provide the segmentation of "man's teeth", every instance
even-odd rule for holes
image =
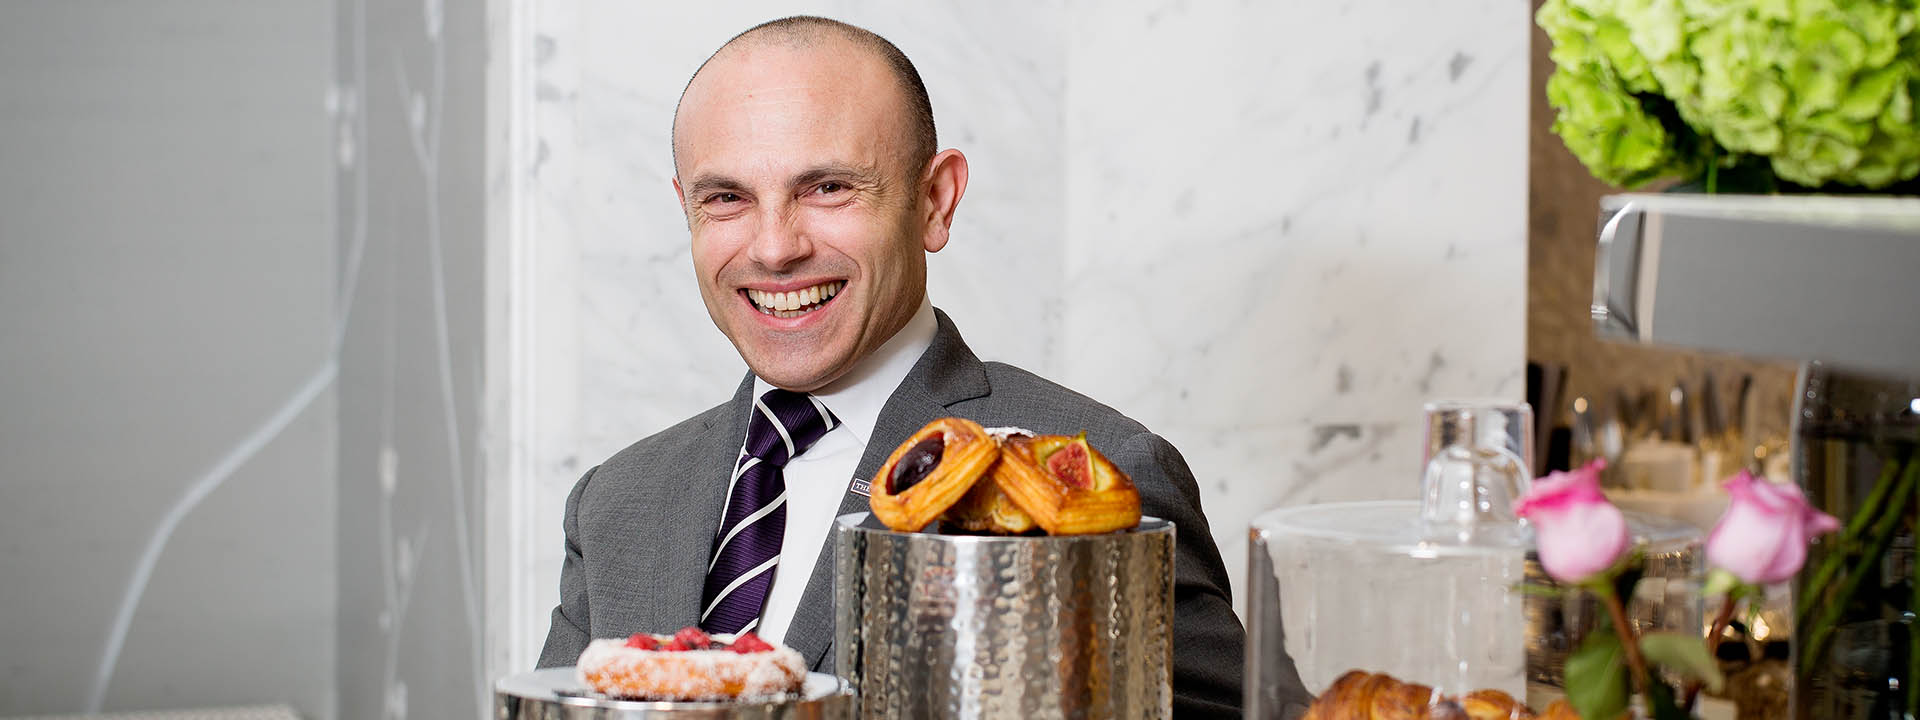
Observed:
[[[794,291],[780,292],[769,292],[747,288],[746,293],[757,309],[763,313],[781,318],[797,317],[811,311],[821,304],[835,296],[844,286],[844,281],[833,281]]]

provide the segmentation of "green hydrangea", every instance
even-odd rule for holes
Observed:
[[[1598,179],[1630,188],[1661,177],[1695,176],[1712,161],[1729,167],[1750,156],[1765,159],[1776,176],[1806,186],[1837,184],[1876,188],[1920,176],[1920,125],[1913,108],[1920,89],[1920,0],[1546,0],[1535,18],[1553,42],[1551,56],[1557,66],[1547,85],[1548,100],[1559,112],[1553,129]]]

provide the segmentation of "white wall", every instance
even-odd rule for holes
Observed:
[[[508,72],[504,168],[494,199],[512,209],[497,258],[504,296],[497,352],[504,421],[500,487],[514,495],[503,521],[513,536],[495,562],[516,578],[501,606],[509,667],[531,666],[556,597],[564,495],[580,474],[623,446],[727,398],[745,367],[707,319],[692,278],[685,224],[673,197],[668,132],[677,93],[704,57],[733,34],[765,19],[806,12],[844,19],[886,35],[914,60],[930,88],[943,145],[966,151],[974,173],[948,248],[931,260],[931,294],[983,357],[1018,363],[1111,404],[1172,439],[1199,474],[1214,534],[1242,590],[1247,519],[1270,506],[1330,500],[1413,496],[1420,441],[1420,402],[1435,396],[1522,394],[1525,246],[1526,8],[1488,0],[1431,7],[1384,0],[1341,3],[935,2],[906,7],[876,0],[696,6],[606,1],[517,4],[503,40],[527,63]]]

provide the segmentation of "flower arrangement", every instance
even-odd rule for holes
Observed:
[[[1759,596],[1764,586],[1793,578],[1806,561],[1808,544],[1814,537],[1841,529],[1836,519],[1809,506],[1798,488],[1760,481],[1744,471],[1725,482],[1730,504],[1707,538],[1706,555],[1712,569],[1702,593],[1720,599],[1720,609],[1707,637],[1681,632],[1638,633],[1626,618],[1625,601],[1637,580],[1638,553],[1631,542],[1623,514],[1599,490],[1603,459],[1575,471],[1553,473],[1537,481],[1516,506],[1516,513],[1534,525],[1543,570],[1564,585],[1593,593],[1607,609],[1611,626],[1591,632],[1568,658],[1565,667],[1567,700],[1585,720],[1614,720],[1626,712],[1633,689],[1643,694],[1649,715],[1660,720],[1689,718],[1696,694],[1703,686],[1714,690],[1724,681],[1713,653],[1740,603]],[[1656,665],[1688,681],[1683,688],[1671,688],[1651,672]]]
[[[1778,190],[1774,177],[1805,187],[1844,186],[1878,189],[1920,176],[1920,119],[1914,104],[1920,97],[1920,10],[1914,3],[1877,0],[1545,0],[1535,18],[1551,40],[1555,69],[1546,86],[1547,100],[1559,113],[1552,128],[1597,179],[1628,188],[1666,177],[1701,178],[1713,193],[1723,169],[1761,178],[1760,189]]]

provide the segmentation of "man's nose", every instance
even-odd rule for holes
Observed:
[[[748,258],[762,267],[775,272],[783,272],[812,254],[811,242],[787,213],[770,212],[760,225],[748,248]]]

